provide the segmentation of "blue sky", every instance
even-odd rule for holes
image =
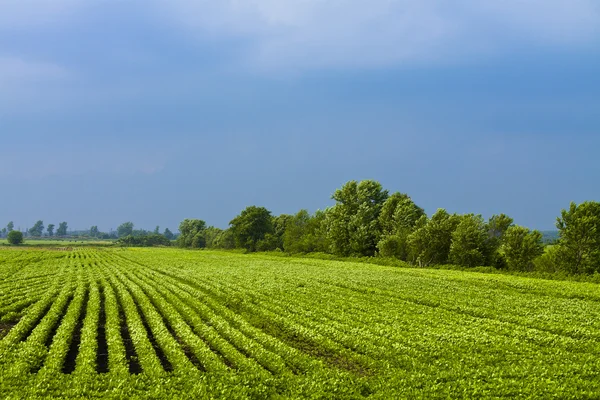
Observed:
[[[331,193],[349,179],[378,179],[388,190],[406,192],[431,215],[438,207],[461,213],[508,213],[520,224],[539,229],[553,229],[556,216],[571,201],[600,200],[600,3],[594,0],[508,0],[501,2],[421,0],[263,0],[233,1],[0,0],[0,186],[2,190],[0,226],[11,220],[24,229],[40,218],[47,224],[66,220],[72,228],[85,229],[94,224],[106,231],[129,219],[141,228],[168,227],[174,230],[183,218],[199,218],[222,228],[246,205],[263,205],[277,214],[329,207]]]

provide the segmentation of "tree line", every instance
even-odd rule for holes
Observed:
[[[481,215],[448,213],[445,209],[439,209],[430,217],[406,194],[397,192],[391,194],[378,182],[370,180],[348,182],[331,195],[336,205],[312,214],[304,209],[293,215],[283,214],[276,217],[264,207],[249,206],[231,220],[227,229],[208,227],[202,219],[186,219],[180,223],[177,245],[184,248],[243,249],[249,252],[278,250],[290,253],[306,253],[321,252],[346,257],[384,257],[398,259],[419,267],[450,264],[466,267],[489,266],[506,270],[581,273],[600,273],[600,203],[591,201],[578,205],[574,203],[557,218],[558,241],[550,246],[543,245],[541,232],[514,224],[513,219],[504,214],[494,215],[486,220]]]
[[[0,230],[0,238],[6,238],[10,244],[19,244],[23,243],[25,237],[36,238],[88,238],[108,240],[111,239],[118,239],[127,244],[134,245],[135,243],[155,245],[158,244],[164,244],[168,245],[177,236],[167,228],[161,233],[159,225],[152,231],[141,229],[134,229],[134,222],[125,222],[118,226],[117,231],[105,232],[101,232],[97,226],[91,226],[89,230],[79,231],[68,231],[68,226],[67,222],[61,222],[55,231],[55,224],[50,224],[45,228],[43,220],[38,220],[32,227],[23,232],[15,230],[15,226],[13,221],[9,222],[6,226]]]

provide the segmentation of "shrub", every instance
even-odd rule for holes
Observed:
[[[9,244],[14,245],[18,245],[23,243],[24,241],[22,232],[13,230],[14,231],[9,232],[7,238]]]

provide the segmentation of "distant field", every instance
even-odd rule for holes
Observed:
[[[597,284],[538,280],[509,276],[441,270],[404,269],[346,262],[170,249],[81,249],[74,251],[0,248],[0,392],[9,398],[54,397],[249,398],[484,398],[488,397],[597,398],[600,388],[600,288]]]
[[[115,242],[108,240],[89,240],[73,239],[28,239],[26,238],[23,245],[26,246],[33,246],[54,247],[58,247],[65,246],[63,247],[74,246],[106,246],[111,245]],[[0,239],[0,245],[8,246],[9,245],[6,239]]]

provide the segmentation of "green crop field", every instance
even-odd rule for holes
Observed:
[[[166,249],[24,249],[0,248],[0,392],[3,398],[69,397],[158,398],[456,398],[534,397],[539,398],[598,398],[600,394],[600,292],[597,284],[553,281],[455,271],[392,268],[365,264],[272,256]]]

